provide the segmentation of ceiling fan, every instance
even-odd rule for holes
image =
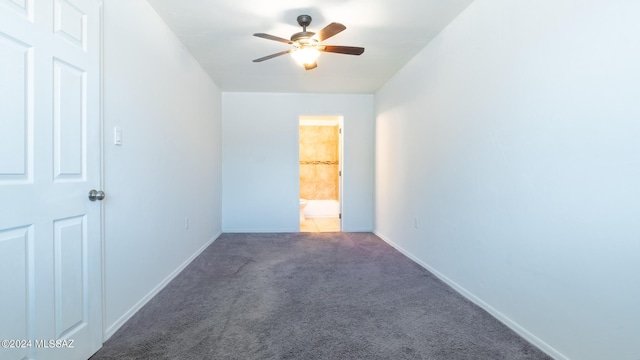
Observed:
[[[289,40],[279,37],[263,33],[255,33],[254,36],[266,39],[286,43],[294,46],[290,49],[253,60],[253,62],[260,62],[291,53],[293,58],[307,70],[313,69],[317,67],[317,58],[321,52],[326,52],[353,55],[360,55],[364,52],[364,48],[360,47],[342,46],[323,45],[322,42],[346,29],[344,25],[335,22],[328,25],[317,33],[306,31],[312,20],[310,15],[301,15],[296,18],[298,23],[304,31],[293,34]]]

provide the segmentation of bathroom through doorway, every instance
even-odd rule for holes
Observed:
[[[342,230],[342,188],[343,120],[343,116],[299,116],[299,161],[300,219],[300,232],[338,232]]]

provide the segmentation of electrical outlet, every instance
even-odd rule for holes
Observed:
[[[184,224],[185,230],[188,230],[190,225],[190,222],[188,217],[187,216],[184,220]]]

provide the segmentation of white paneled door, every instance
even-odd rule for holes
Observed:
[[[93,189],[100,190],[100,3],[96,0],[0,0],[0,342],[0,360],[40,359],[86,359],[102,346],[101,201],[89,201],[87,194]]]

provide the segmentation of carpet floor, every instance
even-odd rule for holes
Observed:
[[[157,295],[117,331],[91,359],[181,359],[394,359],[551,359],[490,315],[457,293],[426,270],[410,260],[371,233],[291,233],[287,234],[223,234]]]

